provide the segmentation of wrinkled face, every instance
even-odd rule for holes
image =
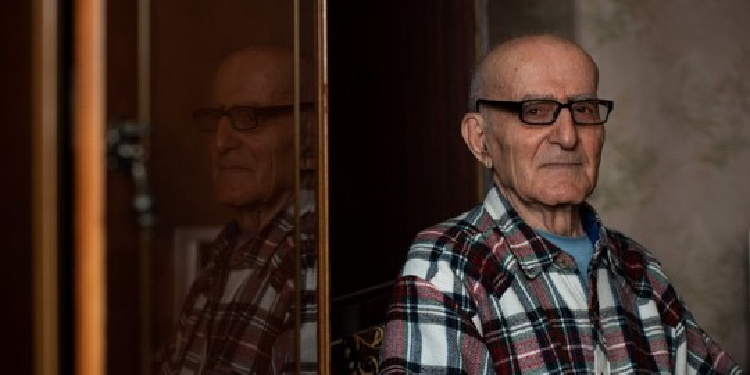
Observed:
[[[494,179],[506,196],[512,195],[524,202],[549,206],[580,203],[590,195],[596,184],[601,151],[605,137],[605,131],[603,125],[574,125],[569,109],[563,109],[555,123],[544,126],[523,124],[517,114],[491,108],[483,108],[486,140],[494,168]],[[499,74],[499,84],[485,91],[485,98],[502,100],[553,99],[563,103],[575,99],[596,97],[597,89],[596,68],[586,55],[570,46],[562,45],[556,47],[531,45],[519,52],[518,59],[491,66],[492,74]]]
[[[211,136],[210,148],[213,178],[219,202],[235,207],[243,207],[261,204],[271,204],[292,194],[294,183],[294,137],[293,114],[290,112],[266,117],[259,117],[259,128],[247,131],[237,131],[232,128],[227,117],[222,117],[217,129]],[[214,87],[213,106],[226,107],[240,105],[264,106],[293,104],[291,81],[278,78],[280,67],[267,66],[267,62],[255,63],[251,60],[223,66],[218,72]]]

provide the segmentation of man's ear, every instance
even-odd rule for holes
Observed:
[[[461,125],[461,131],[463,139],[471,152],[479,162],[489,168],[492,168],[492,160],[487,148],[485,141],[484,126],[484,120],[480,113],[466,113],[463,118]]]

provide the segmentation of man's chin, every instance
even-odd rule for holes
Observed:
[[[559,206],[563,206],[578,205],[584,202],[589,195],[581,192],[554,192],[541,197],[540,201],[544,204],[552,207]]]
[[[231,208],[238,208],[245,207],[251,205],[259,199],[258,195],[250,194],[224,193],[219,192],[217,201],[222,204]]]

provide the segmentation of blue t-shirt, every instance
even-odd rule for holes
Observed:
[[[598,240],[599,232],[599,226],[591,212],[582,211],[582,222],[586,235],[578,237],[570,237],[560,236],[538,229],[534,229],[537,233],[564,251],[570,254],[575,260],[584,288],[588,288],[588,267],[593,257],[594,247]]]
[[[585,287],[587,288],[587,280],[588,282],[587,272],[589,264],[593,256],[594,248],[593,244],[588,236],[584,235],[579,237],[569,237],[556,235],[542,230],[536,229],[537,233],[564,251],[568,253],[574,258],[582,281]]]

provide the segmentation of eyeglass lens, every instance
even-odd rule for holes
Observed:
[[[609,108],[606,104],[596,100],[579,100],[570,102],[566,105],[553,100],[539,100],[537,101],[527,101],[523,104],[520,114],[522,121],[532,124],[547,124],[555,121],[563,108],[568,108],[572,114],[574,122],[580,124],[599,124],[606,121],[609,112]]]
[[[225,110],[214,108],[209,108],[198,110],[194,112],[194,119],[197,123],[199,129],[203,131],[215,131],[222,117],[227,116],[232,127],[237,130],[250,130],[257,127],[257,116],[254,108],[247,106],[234,106]]]

